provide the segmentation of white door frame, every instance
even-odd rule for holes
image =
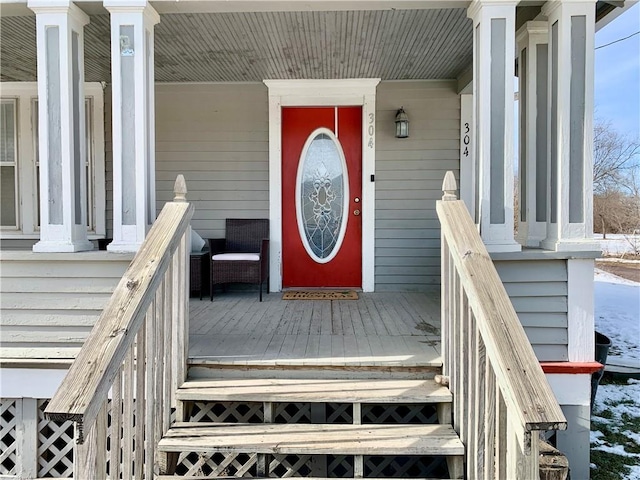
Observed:
[[[376,88],[381,79],[343,79],[341,80],[265,80],[269,97],[269,168],[270,262],[270,292],[279,292],[282,288],[282,137],[282,107],[295,106],[362,106],[362,224],[362,289],[366,292],[374,292],[375,230],[375,185],[372,177],[375,172],[375,110]]]

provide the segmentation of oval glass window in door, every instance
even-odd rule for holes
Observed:
[[[346,230],[349,193],[348,188],[348,176],[344,154],[338,139],[328,128],[321,128],[314,131],[305,143],[298,166],[296,192],[296,213],[299,231],[304,246],[310,256],[318,263],[327,263],[336,255],[340,248]]]

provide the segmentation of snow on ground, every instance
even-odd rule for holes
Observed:
[[[627,359],[637,359],[640,366],[640,283],[630,281],[596,269],[594,301],[596,330],[608,336],[612,341],[611,353]],[[624,427],[629,418],[640,418],[640,380],[630,379],[627,385],[605,384],[598,387],[592,419],[598,425],[607,425],[600,430],[608,429],[627,438],[628,445],[640,445],[640,432],[631,431]],[[602,431],[591,431],[591,444],[593,449],[615,454],[628,458],[631,463],[639,463],[640,454],[627,451],[624,445],[607,442]],[[640,465],[629,465],[630,471],[624,478],[628,480],[640,480]]]
[[[628,359],[637,359],[640,364],[640,284],[596,269],[594,301],[596,330],[611,338],[612,346],[609,353],[621,356]]]
[[[640,381],[630,378],[627,385],[607,384],[598,387],[592,418],[592,422],[605,425],[612,432],[621,434],[628,439],[628,444],[640,445],[640,434],[620,427],[630,418],[640,418]],[[627,451],[624,445],[606,442],[602,431],[591,431],[591,445],[593,450],[598,450],[635,460],[640,462],[640,454]],[[640,480],[640,465],[629,465],[630,471],[624,479],[631,480]],[[603,417],[605,411],[609,412]]]
[[[594,239],[601,247],[604,256],[619,255],[626,253],[640,252],[640,235],[620,234],[607,234],[607,239],[603,239],[601,234],[594,234]]]

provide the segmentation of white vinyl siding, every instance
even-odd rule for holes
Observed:
[[[423,291],[440,289],[440,229],[435,210],[435,201],[441,197],[442,181],[447,170],[459,171],[460,98],[456,91],[456,83],[448,81],[414,81],[410,82],[383,82],[377,88],[376,159],[375,183],[376,193],[376,241],[375,290]],[[188,189],[187,198],[196,205],[192,226],[203,238],[223,236],[225,217],[269,217],[268,113],[267,90],[263,84],[156,84],[156,167],[157,211],[173,197],[172,189],[177,174],[184,173]],[[409,116],[411,137],[405,139],[395,139],[395,111],[403,105]]]
[[[376,210],[375,287],[377,291],[426,291],[440,289],[440,228],[435,209],[436,202],[442,195],[441,186],[446,171],[451,170],[459,177],[460,100],[455,82],[441,81],[412,81],[408,82],[383,82],[378,86],[376,102],[377,118],[376,141]],[[394,121],[396,112],[403,105],[410,122],[410,138],[396,139]]]
[[[224,236],[224,220],[229,217],[246,218],[269,218],[268,119],[267,88],[262,84],[243,84],[166,85],[158,84],[156,88],[156,183],[157,212],[168,201],[172,199],[174,182],[178,174],[184,174],[188,190],[187,199],[196,206],[192,226],[203,238]]]
[[[494,262],[521,322],[539,360],[544,361],[568,361],[568,343],[567,264],[566,260],[505,260]]]
[[[0,285],[0,346],[3,358],[72,358],[76,355],[127,268],[133,256],[129,254],[118,254],[102,252],[60,253],[55,254],[12,251],[3,251],[0,263],[2,278]]]

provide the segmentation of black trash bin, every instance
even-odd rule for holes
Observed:
[[[606,363],[609,349],[611,345],[611,340],[606,336],[598,332],[595,332],[595,360],[603,365],[603,368],[592,374],[591,385],[591,410],[593,410],[594,401],[596,396],[598,385],[604,373],[604,366]]]
[[[114,240],[111,238],[102,238],[104,239],[99,239],[97,240],[98,244],[98,250],[102,251],[106,251],[107,249],[108,244],[112,242]]]

